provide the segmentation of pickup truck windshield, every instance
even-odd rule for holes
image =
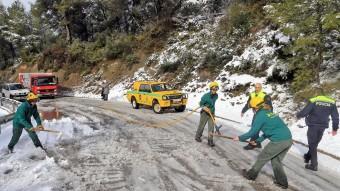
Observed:
[[[51,85],[56,85],[57,83],[57,79],[54,77],[39,77],[41,78],[37,78],[37,84],[38,86]]]
[[[166,91],[172,90],[172,88],[166,84],[155,84],[151,85],[151,87],[153,92]]]
[[[24,89],[24,86],[21,84],[10,84],[9,87],[10,90],[17,90]]]

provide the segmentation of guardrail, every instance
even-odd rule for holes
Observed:
[[[14,118],[14,114],[17,108],[20,104],[20,102],[15,100],[2,97],[0,97],[0,107],[2,107],[6,109],[10,112],[10,114],[3,116],[0,117],[0,125],[6,123]]]

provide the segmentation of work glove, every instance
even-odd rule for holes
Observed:
[[[34,131],[35,132],[39,131],[44,130],[44,127],[42,125],[38,125],[37,127],[30,128],[30,131]]]
[[[44,130],[44,127],[42,125],[37,125],[39,126],[35,127],[41,130]]]
[[[209,113],[210,111],[211,110],[207,107],[203,107],[202,109],[206,112]]]

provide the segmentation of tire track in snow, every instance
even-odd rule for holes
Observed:
[[[117,170],[125,171],[125,182],[129,182],[130,187],[123,188],[134,190],[133,186],[136,182],[135,177],[131,177],[131,172],[143,168],[143,166],[137,166],[141,162],[145,163],[157,169],[157,172],[151,174],[151,178],[157,180],[149,182],[156,182],[159,178],[163,190],[181,190],[178,188],[196,190],[222,190],[228,188],[228,190],[278,190],[278,188],[272,184],[271,180],[272,176],[271,169],[264,169],[256,182],[250,182],[243,179],[240,175],[240,169],[251,166],[259,152],[258,150],[254,151],[243,151],[243,147],[232,142],[217,139],[217,146],[213,149],[209,148],[206,144],[194,142],[194,134],[196,130],[198,117],[191,117],[179,124],[172,127],[155,129],[151,128],[144,128],[143,125],[138,125],[140,121],[152,124],[156,121],[169,119],[169,114],[157,115],[147,111],[135,110],[127,108],[127,104],[118,103],[117,105],[107,102],[96,101],[90,102],[86,102],[72,98],[73,99],[61,99],[62,105],[66,105],[66,114],[73,111],[67,105],[72,105],[77,108],[77,115],[85,115],[94,117],[100,119],[100,125],[105,129],[112,130],[112,139],[120,143],[120,147],[127,149],[127,153],[131,152],[142,156],[131,163],[126,163]],[[334,180],[334,176],[323,171],[318,173],[314,173],[304,170],[302,160],[289,154],[285,160],[287,174],[292,186],[288,190],[338,190],[339,184]],[[230,132],[235,134],[235,130],[230,127]],[[157,159],[153,161],[145,156]],[[155,184],[155,191],[160,188]],[[229,176],[227,181],[223,176]],[[214,173],[209,173],[210,168]],[[228,172],[220,172],[221,169]],[[201,163],[206,166],[200,167]],[[207,166],[209,169],[202,169]],[[90,106],[94,108],[89,110]],[[105,153],[96,153],[101,155]],[[78,103],[80,108],[77,107]]]

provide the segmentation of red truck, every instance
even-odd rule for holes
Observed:
[[[52,73],[19,73],[19,81],[23,86],[28,88],[32,92],[36,94],[40,97],[50,97],[54,98],[57,94],[58,90],[58,78]]]

